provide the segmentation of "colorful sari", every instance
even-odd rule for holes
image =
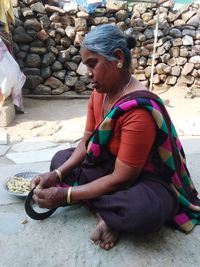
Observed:
[[[129,94],[121,98],[112,108],[94,132],[88,141],[87,146],[87,154],[92,163],[103,161],[105,153],[103,152],[106,150],[114,128],[116,120],[127,111],[138,107],[143,108],[150,112],[156,123],[157,127],[157,131],[156,146],[159,157],[159,161],[162,171],[160,178],[170,186],[177,196],[180,206],[179,212],[175,216],[173,219],[174,223],[178,226],[180,230],[187,232],[191,231],[196,224],[200,224],[200,202],[197,196],[198,194],[195,188],[186,165],[185,155],[180,141],[177,135],[175,128],[161,99],[156,95],[147,91],[138,91]],[[144,170],[151,172],[153,169],[153,163],[151,169],[151,163],[148,162],[148,166],[144,166]]]

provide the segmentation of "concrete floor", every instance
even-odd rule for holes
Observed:
[[[27,146],[27,140],[33,143],[31,131],[22,136],[20,146],[16,147],[13,143],[8,143],[9,148],[7,152],[2,153],[0,160],[0,253],[0,267],[34,267],[38,266],[45,267],[112,267],[116,266],[125,267],[159,267],[163,266],[172,267],[187,267],[189,266],[200,267],[200,227],[197,226],[189,235],[165,227],[158,233],[140,237],[135,237],[131,235],[122,235],[120,240],[116,247],[109,251],[104,251],[95,246],[89,239],[89,233],[95,225],[95,219],[91,213],[83,206],[77,205],[65,208],[61,208],[49,218],[43,221],[35,221],[27,217],[24,208],[24,199],[9,195],[4,189],[2,185],[5,179],[19,172],[26,171],[47,171],[49,167],[49,162],[48,157],[32,157],[31,162],[25,163],[20,155]],[[200,176],[199,172],[200,152],[200,134],[194,134],[196,136],[190,136],[185,133],[182,137],[183,144],[187,155],[188,166],[197,188],[200,191]],[[83,129],[86,109],[85,102],[73,101],[73,114],[67,113],[66,119],[61,121],[62,125],[69,123],[68,134],[74,136],[71,140],[75,141]],[[59,148],[60,144],[52,145],[45,143],[50,140],[55,142],[56,139],[45,138],[47,137],[40,135],[33,141],[36,142],[27,152],[32,153],[44,149],[51,149]],[[14,128],[18,127],[21,119],[18,114],[16,124],[3,130],[10,134],[12,140],[16,139]],[[193,122],[192,125],[197,125],[193,130],[198,133],[198,108],[196,113],[191,117]],[[173,111],[177,114],[176,121],[179,122],[184,120],[184,114]],[[53,121],[58,121],[56,114],[58,107],[51,106],[51,113],[53,108],[54,114]],[[12,160],[7,157],[10,153],[14,154]],[[43,139],[43,148],[37,143]],[[33,108],[40,110],[41,106],[37,107],[34,102]],[[43,109],[48,109],[49,105],[45,106],[45,102],[43,102]],[[77,129],[72,123],[82,125]],[[181,125],[180,129],[186,129],[185,123]],[[30,118],[26,118],[26,122],[31,122]],[[21,223],[27,218],[27,224]],[[71,141],[63,138],[64,142]],[[19,136],[23,129],[17,133]],[[36,120],[41,120],[38,116]],[[48,121],[45,116],[44,121]],[[58,131],[54,133],[55,137]],[[71,118],[75,119],[73,122]]]

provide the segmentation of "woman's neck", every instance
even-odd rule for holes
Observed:
[[[124,95],[129,87],[133,79],[132,75],[130,74],[125,78],[124,78],[117,88],[114,89],[114,90],[107,92],[106,97],[107,101],[111,104],[113,104],[114,103]]]

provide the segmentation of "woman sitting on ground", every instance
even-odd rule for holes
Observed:
[[[59,151],[53,158],[51,163],[50,172],[41,175],[34,178],[32,183],[33,187],[40,185],[34,191],[34,199],[40,207],[49,208],[61,206],[67,203],[75,203],[83,200],[97,216],[97,224],[90,237],[97,244],[102,248],[108,250],[116,244],[120,232],[126,232],[136,234],[144,234],[157,231],[166,223],[170,223],[180,227],[183,231],[190,231],[198,221],[200,207],[194,205],[198,203],[197,195],[186,167],[183,150],[166,110],[160,98],[150,92],[138,81],[131,74],[131,55],[130,50],[135,47],[136,41],[132,36],[126,36],[117,26],[107,25],[97,27],[86,35],[81,48],[82,61],[88,67],[88,74],[92,81],[93,91],[89,101],[86,126],[83,138],[76,148]],[[58,187],[58,182],[63,187]]]

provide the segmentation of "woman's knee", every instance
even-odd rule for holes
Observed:
[[[69,159],[74,150],[74,148],[71,148],[63,150],[57,152],[53,157],[51,161],[50,167],[50,171],[51,171],[58,168],[59,167],[67,160]]]

